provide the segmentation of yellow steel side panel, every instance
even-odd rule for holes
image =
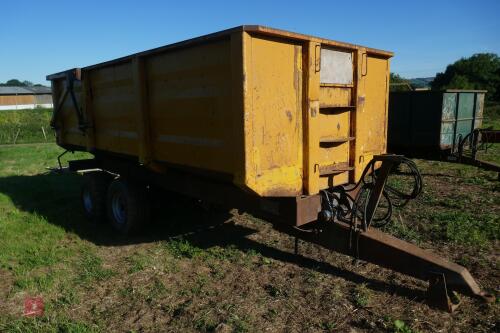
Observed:
[[[349,179],[349,175],[348,172],[342,172],[344,173],[334,174],[335,175],[321,176],[319,178],[319,188],[322,189],[326,189],[335,186],[348,183]]]
[[[341,163],[348,163],[348,158],[347,160],[348,154],[349,144],[347,141],[346,143],[323,145],[322,146],[320,151],[321,153],[318,163],[321,166],[331,165]]]
[[[386,152],[387,132],[387,107],[388,95],[389,73],[389,63],[388,59],[376,58],[368,55],[364,61],[361,59],[363,67],[362,72],[367,74],[361,78],[359,85],[361,93],[358,97],[358,104],[361,104],[357,111],[356,118],[356,150],[357,154],[355,178],[358,180],[366,164],[372,159],[373,155],[381,154]]]
[[[319,134],[320,138],[344,138],[349,136],[349,112],[331,113],[320,111],[320,113],[318,116],[319,130]]]
[[[151,56],[145,59],[145,68],[149,98],[148,102],[153,159],[217,172],[234,173],[234,155],[233,134],[231,129],[234,115],[242,110],[232,110],[231,93],[231,47],[229,38],[189,48],[176,50]]]
[[[117,64],[92,70],[88,73],[90,80],[92,99],[91,99],[93,114],[95,145],[97,149],[136,156],[138,155],[138,141],[136,109],[136,98],[132,75],[132,67],[130,62],[122,64]]]
[[[302,175],[303,169],[302,148],[302,46],[279,40],[262,38],[253,36],[248,39],[246,66],[248,116],[245,126],[245,142],[249,156],[247,156],[246,185],[252,190],[261,196],[294,196],[302,193]]]
[[[365,82],[366,86],[365,91],[366,97],[365,110],[366,114],[359,125],[365,128],[366,139],[364,140],[363,149],[364,153],[380,154],[385,152],[386,148],[387,116],[387,106],[388,76],[389,72],[388,65],[389,63],[387,59],[376,58],[368,56],[368,71]]]
[[[330,87],[322,86],[320,89],[320,107],[325,108],[323,107],[336,106],[349,106],[351,103],[351,88],[339,87]]]

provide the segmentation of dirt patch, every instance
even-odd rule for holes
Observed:
[[[204,251],[192,257],[173,258],[163,242],[101,248],[100,252],[105,260],[105,265],[117,273],[108,280],[91,285],[78,305],[70,309],[69,314],[94,323],[111,331],[135,330],[140,331],[164,330],[171,331],[213,331],[225,329],[240,332],[265,331],[292,331],[303,332],[326,331],[346,332],[357,331],[393,331],[395,319],[399,319],[413,329],[424,332],[447,331],[488,331],[497,326],[498,305],[486,306],[465,297],[459,312],[452,314],[444,313],[428,307],[425,300],[426,283],[367,263],[353,263],[351,258],[305,243],[300,244],[300,256],[293,254],[294,239],[275,231],[266,224],[247,216],[238,216],[210,231],[199,233],[189,239],[189,244]],[[150,259],[143,269],[133,273],[124,262],[136,253],[141,253]],[[224,246],[220,257],[205,256],[207,241]],[[493,272],[486,272],[477,278],[482,284],[492,285]],[[240,238],[241,230],[254,230],[253,234]],[[225,253],[234,245],[236,254]],[[219,237],[226,240],[219,243]]]

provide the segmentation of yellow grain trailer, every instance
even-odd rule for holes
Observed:
[[[105,171],[88,173],[82,189],[82,203],[87,216],[98,219],[107,216],[118,231],[129,232],[148,216],[143,184],[153,184],[208,201],[248,209],[282,225],[305,229],[286,229],[297,236],[352,255],[353,247],[347,236],[350,229],[358,227],[355,221],[349,224],[335,218],[335,204],[352,204],[352,197],[340,193],[340,203],[323,191],[358,182],[373,157],[386,152],[390,52],[259,26],[242,26],[90,66],[50,75],[55,106],[52,125],[56,132],[58,144],[68,150],[85,150],[94,154],[95,159],[70,162],[70,168],[74,170],[97,168]],[[470,294],[479,294],[480,290],[473,280],[464,282],[463,272],[442,265],[425,253],[414,254],[415,260],[429,265],[420,276],[413,260],[408,260],[404,269],[396,266],[387,247],[387,236],[367,229],[373,216],[369,217],[356,249],[358,257],[422,278],[428,278],[429,266],[445,273],[450,280]],[[367,210],[373,213],[382,195],[385,179],[376,185]],[[408,251],[409,244],[390,238],[394,243]],[[366,243],[381,250],[365,249]],[[385,161],[379,157],[377,167]],[[318,212],[324,218],[318,222]],[[323,231],[310,233],[311,229]]]
[[[389,59],[393,53],[257,26],[244,26],[80,69],[81,81],[75,81],[74,88],[77,102],[90,125],[88,131],[81,131],[70,98],[64,100],[57,118],[59,144],[83,147],[90,151],[101,150],[135,157],[144,165],[154,168],[156,163],[166,163],[212,171],[231,178],[234,183],[261,196],[292,196],[317,193],[321,189],[358,180],[364,167],[373,155],[384,153],[386,148],[387,104],[389,73]],[[64,89],[64,76],[56,74],[48,77],[53,83],[54,98],[59,101]]]

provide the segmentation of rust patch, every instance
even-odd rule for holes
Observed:
[[[365,103],[365,96],[359,96],[358,99],[358,104],[359,106],[363,106]]]

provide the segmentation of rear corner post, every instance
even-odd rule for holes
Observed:
[[[231,104],[232,110],[231,114],[233,143],[235,147],[242,147],[242,149],[235,149],[233,157],[234,175],[234,182],[242,186],[246,184],[246,166],[248,154],[247,147],[248,140],[246,140],[248,112],[247,89],[246,62],[248,58],[246,54],[247,50],[247,44],[250,38],[247,32],[243,31],[235,31],[230,36],[230,52],[231,74]],[[241,109],[241,113],[236,111]]]

